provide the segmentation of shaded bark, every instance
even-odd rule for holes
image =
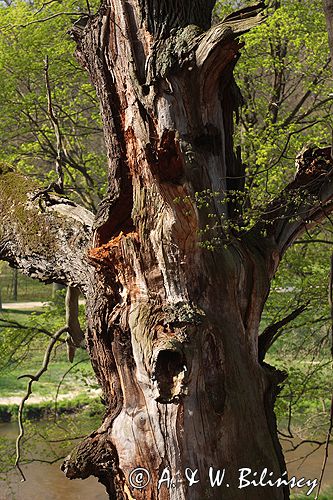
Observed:
[[[170,1],[115,1],[103,4],[98,14],[82,29],[77,26],[72,33],[77,42],[77,56],[90,75],[100,100],[109,165],[109,190],[92,225],[90,215],[65,201],[49,195],[50,204],[32,199],[27,188],[22,203],[32,221],[36,219],[50,239],[31,247],[31,232],[19,222],[8,228],[10,208],[6,204],[0,224],[0,255],[36,277],[81,287],[87,300],[87,347],[106,402],[106,414],[102,426],[79,445],[63,464],[63,470],[70,479],[96,476],[106,487],[111,499],[210,499],[280,500],[289,498],[288,488],[262,487],[239,489],[239,468],[248,467],[259,474],[265,467],[277,480],[286,469],[277,434],[273,408],[284,374],[258,360],[258,327],[271,282],[284,251],[302,231],[332,209],[332,165],[322,150],[311,152],[311,160],[319,158],[319,164],[307,166],[262,215],[256,226],[249,232],[244,232],[237,192],[244,190],[244,167],[233,147],[233,116],[242,100],[232,74],[242,46],[237,37],[263,21],[262,3],[233,14],[215,27],[209,27],[212,2],[179,2],[177,10]],[[137,466],[149,470],[150,482],[142,489],[135,489],[128,478]],[[210,485],[209,468],[226,469],[226,478],[220,487]],[[164,469],[169,469],[175,487],[157,486]],[[198,471],[192,487],[186,477],[185,468]],[[295,193],[308,195],[296,204]],[[308,158],[304,152],[300,164]]]

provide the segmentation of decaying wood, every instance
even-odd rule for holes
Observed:
[[[61,282],[80,288],[86,296],[87,320],[86,344],[107,405],[103,424],[67,458],[62,468],[70,479],[95,475],[105,486],[111,499],[182,500],[189,499],[280,500],[289,498],[288,488],[256,487],[238,488],[239,468],[248,467],[260,473],[265,467],[278,479],[286,470],[277,434],[273,405],[285,375],[258,360],[258,327],[274,273],[287,246],[307,228],[333,209],[332,163],[324,150],[304,151],[298,160],[299,170],[294,180],[264,212],[256,225],[248,232],[243,228],[239,193],[244,190],[245,168],[233,145],[233,117],[242,101],[232,73],[242,47],[238,36],[263,21],[263,3],[241,10],[214,27],[209,27],[213,1],[117,0],[103,3],[97,15],[71,30],[77,44],[77,57],[90,75],[100,101],[109,166],[108,191],[95,218],[70,202],[51,196],[31,200],[32,187],[25,187],[23,196],[15,191],[0,199],[0,256],[36,278]],[[129,479],[136,466],[149,470],[150,480],[144,488],[135,488]],[[227,478],[220,487],[210,485],[209,468],[225,470]],[[167,468],[175,485],[158,487],[160,476]],[[190,486],[184,469],[196,471],[200,481]],[[2,187],[8,179],[16,174],[10,173],[0,176]]]

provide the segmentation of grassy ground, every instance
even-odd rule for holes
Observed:
[[[323,490],[320,494],[319,499],[322,500],[333,500],[333,488],[328,488],[330,489]],[[314,500],[315,498],[315,494],[309,495],[311,496],[306,496],[305,494],[301,494],[295,495],[291,494],[291,500]]]
[[[17,299],[19,302],[32,301],[46,301],[51,299],[52,295],[52,285],[46,285],[36,280],[26,277],[19,273],[18,274]],[[4,263],[1,263],[0,272],[0,287],[1,299],[3,303],[14,301],[13,292],[13,276],[14,270]]]
[[[71,394],[76,395],[83,392],[90,392],[97,387],[90,363],[85,353],[77,351],[76,359],[72,366],[68,361],[66,357],[65,348],[62,347],[52,356],[50,365],[48,370],[42,377],[39,382],[34,384],[34,395],[43,398],[54,398],[58,384],[66,372],[74,365],[72,369],[64,379],[61,385],[60,394]],[[36,372],[42,363],[42,353],[32,348],[29,354],[20,366],[15,366],[4,371],[0,375],[0,399],[16,396],[22,396],[26,387],[27,379],[17,379],[23,374]],[[80,363],[75,366],[78,361]]]
[[[16,412],[19,403],[26,391],[28,378],[18,378],[24,374],[35,374],[42,365],[45,349],[50,339],[44,334],[36,334],[36,328],[42,327],[53,333],[62,325],[64,320],[62,306],[58,304],[53,310],[51,306],[40,310],[38,315],[29,311],[12,310],[0,313],[0,318],[12,321],[16,321],[24,325],[28,325],[30,329],[5,328],[0,326],[0,332],[2,348],[0,355],[0,421],[2,410],[3,420],[8,420],[8,408],[11,414]],[[74,407],[79,406],[93,398],[99,398],[98,388],[88,356],[84,349],[77,349],[73,364],[68,361],[66,343],[57,345],[52,353],[48,369],[42,376],[39,381],[33,384],[33,393],[27,402],[27,406],[43,407],[47,410],[53,404],[56,397],[59,401],[59,407],[69,407],[72,401]]]

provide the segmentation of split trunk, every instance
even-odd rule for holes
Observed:
[[[247,467],[259,475],[265,467],[277,478],[286,470],[277,436],[273,406],[281,374],[258,362],[258,325],[276,263],[272,257],[271,241],[259,245],[253,237],[240,238],[230,229],[241,224],[241,203],[239,199],[244,187],[244,170],[239,157],[233,150],[233,115],[240,103],[240,94],[232,76],[240,47],[237,36],[262,20],[258,9],[248,10],[209,30],[210,8],[202,2],[181,2],[171,8],[166,2],[148,2],[143,5],[118,0],[105,6],[83,31],[76,28],[73,32],[78,44],[78,57],[89,73],[100,100],[109,159],[109,192],[96,217],[93,244],[88,256],[95,271],[87,288],[88,346],[93,365],[103,390],[107,411],[103,426],[84,442],[63,467],[68,477],[84,477],[94,473],[105,485],[112,499],[267,499],[286,499],[289,493],[282,488],[239,488],[239,469]],[[209,468],[226,470],[222,487],[211,486]],[[146,469],[139,476],[136,468]]]

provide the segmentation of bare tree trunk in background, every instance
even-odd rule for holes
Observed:
[[[84,440],[64,462],[63,469],[69,478],[84,478],[94,474],[106,487],[111,499],[182,500],[222,499],[227,500],[280,500],[289,498],[288,487],[239,487],[239,469],[247,467],[260,475],[265,467],[276,480],[287,470],[278,440],[273,406],[284,375],[258,359],[258,330],[262,310],[269,292],[270,282],[286,249],[299,234],[333,209],[332,164],[312,168],[317,155],[322,158],[328,152],[312,150],[299,157],[297,176],[264,211],[258,223],[247,232],[242,226],[242,207],[245,173],[239,154],[233,151],[233,116],[242,100],[232,74],[241,46],[236,37],[262,21],[262,4],[239,11],[211,29],[212,1],[116,0],[104,4],[83,30],[77,27],[72,32],[77,42],[77,57],[88,71],[100,99],[109,164],[109,189],[96,217],[71,202],[52,195],[47,200],[31,201],[34,188],[28,182],[22,195],[16,182],[10,191],[10,181],[18,175],[3,171],[0,194],[0,255],[32,277],[79,287],[86,298],[88,329],[85,341],[106,402],[106,415],[100,428]],[[134,489],[128,477],[137,466],[148,470],[151,479],[143,489]],[[210,485],[209,468],[225,470],[225,478],[221,487]],[[170,471],[173,486],[166,481],[157,487],[164,470]],[[18,207],[14,215],[6,204],[9,198]]]
[[[17,302],[18,298],[18,271],[16,268],[12,270],[12,300],[15,302]]]

